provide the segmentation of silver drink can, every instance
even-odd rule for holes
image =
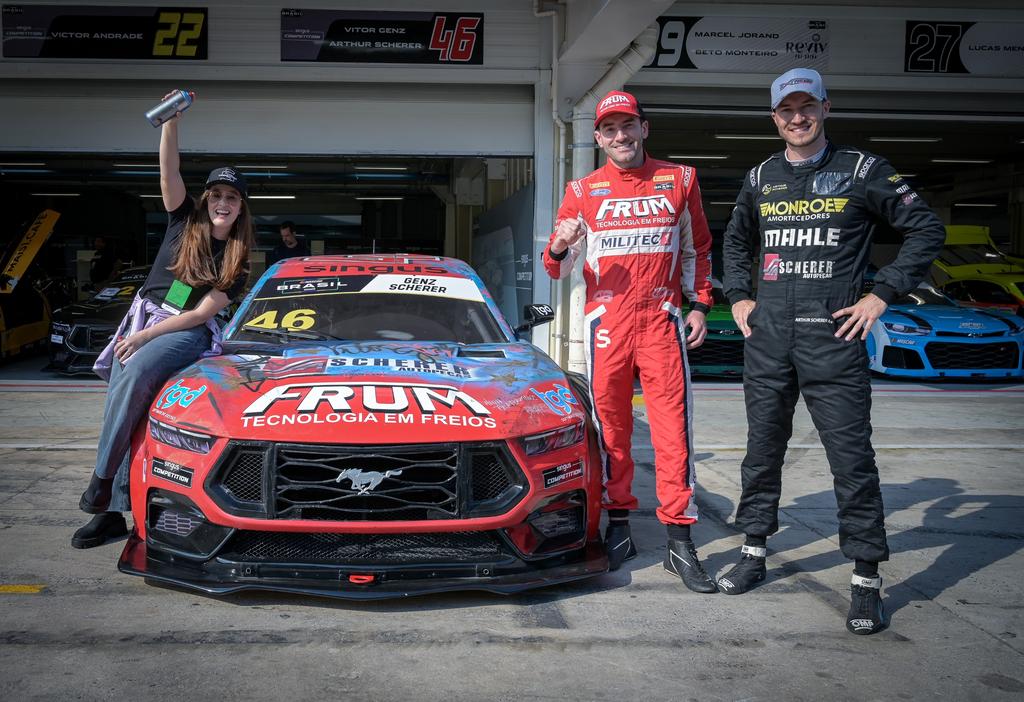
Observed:
[[[172,95],[162,102],[145,113],[147,120],[156,128],[168,120],[174,117],[178,112],[182,112],[192,104],[194,96],[194,92],[182,90],[177,90]]]

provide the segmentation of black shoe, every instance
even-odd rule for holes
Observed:
[[[717,587],[713,579],[707,574],[698,558],[695,546],[691,541],[668,539],[667,550],[664,566],[667,571],[679,576],[686,587],[695,592],[702,593],[712,593],[717,592]]]
[[[867,578],[853,574],[851,584],[851,604],[846,624],[848,630],[852,633],[860,635],[869,635],[877,632],[884,628],[886,624],[883,606],[880,596],[881,578],[877,575],[872,578]]]
[[[93,548],[115,539],[127,535],[128,531],[126,522],[122,514],[118,512],[104,512],[95,516],[84,526],[78,529],[72,537],[71,544],[74,548],[81,549]]]
[[[109,505],[112,492],[113,478],[104,479],[99,477],[93,472],[89,485],[80,498],[79,508],[83,511],[90,514],[97,514],[104,513]]]
[[[766,547],[744,545],[741,550],[742,556],[739,562],[723,576],[718,579],[718,587],[724,594],[735,595],[745,593],[766,579]]]
[[[628,522],[609,523],[605,531],[605,544],[608,556],[610,572],[620,568],[623,562],[636,557],[637,551],[632,539]]]

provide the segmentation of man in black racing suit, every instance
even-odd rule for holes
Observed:
[[[802,394],[824,447],[834,479],[842,553],[855,562],[848,630],[867,635],[884,628],[877,563],[888,558],[878,474],[870,441],[870,380],[864,342],[871,326],[894,298],[910,291],[922,280],[945,240],[944,224],[884,158],[855,149],[835,146],[826,139],[823,124],[830,106],[819,73],[808,69],[792,69],[772,84],[772,117],[787,147],[748,172],[724,236],[724,290],[745,340],[744,385],[748,431],[747,453],[741,467],[742,491],[735,523],[747,534],[740,561],[717,584],[727,595],[745,592],[765,578],[766,538],[777,531],[782,469],[798,394]],[[905,240],[895,260],[877,272],[873,291],[862,298],[862,280],[877,223],[884,222],[902,234]],[[751,271],[756,236],[760,242],[759,280],[754,303]]]

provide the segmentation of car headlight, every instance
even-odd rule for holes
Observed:
[[[182,429],[149,417],[150,436],[155,440],[173,447],[201,454],[209,453],[214,446],[215,438],[209,435]]]
[[[1007,334],[1014,335],[1020,335],[1024,334],[1024,325],[1019,325],[1014,317],[1008,315],[1002,319],[1010,328]]]
[[[578,443],[583,440],[585,433],[584,422],[579,422],[571,426],[530,436],[522,437],[521,442],[526,455],[538,455],[570,446]]]
[[[931,333],[931,329],[927,327],[922,327],[899,323],[884,322],[883,326],[888,330],[896,333],[910,335],[925,335]]]

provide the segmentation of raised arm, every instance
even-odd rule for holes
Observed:
[[[180,206],[186,197],[186,188],[180,172],[180,160],[178,144],[178,123],[181,113],[179,112],[176,116],[163,123],[162,127],[159,154],[161,192],[164,206],[167,212],[172,212]]]

